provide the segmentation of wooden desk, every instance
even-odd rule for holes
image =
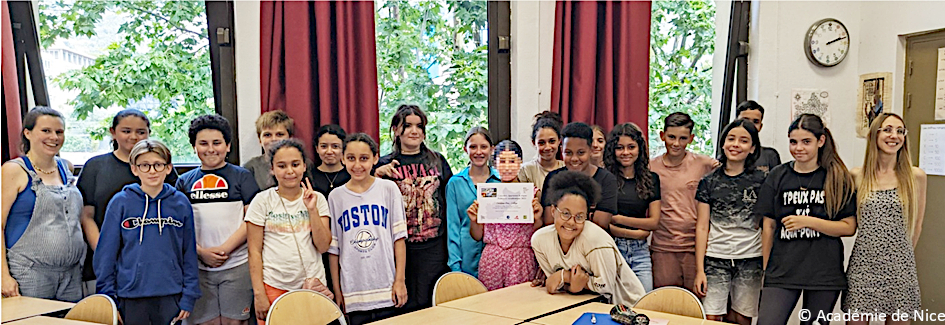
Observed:
[[[557,313],[530,321],[530,323],[546,325],[570,325],[582,315],[585,313],[597,313],[608,314],[613,306],[608,304],[598,303],[594,302],[573,308]],[[725,323],[677,315],[645,310],[637,308],[635,311],[645,314],[652,319],[664,319],[669,320],[669,325],[678,325],[682,324],[687,325],[727,325]]]
[[[600,296],[591,294],[573,295],[568,293],[548,294],[545,287],[531,287],[529,282],[472,296],[444,303],[438,306],[487,314],[525,321],[550,313],[590,301]]]
[[[2,323],[6,323],[10,321],[26,318],[69,309],[76,305],[73,303],[21,296],[5,298],[0,299],[0,305],[2,305]]]
[[[5,324],[14,325],[88,325],[99,324],[95,323],[73,320],[69,320],[61,318],[50,317],[44,316],[37,316],[35,317],[31,317],[18,320],[7,323]]]
[[[502,325],[513,325],[521,323],[521,320],[467,311],[437,306],[398,316],[372,323],[370,324],[385,325],[411,325],[422,324],[426,325],[447,324],[479,324]]]

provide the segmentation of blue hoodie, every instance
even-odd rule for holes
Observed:
[[[97,292],[115,298],[141,298],[182,294],[179,304],[182,310],[192,312],[196,301],[200,296],[193,213],[188,197],[166,183],[159,195],[153,198],[144,193],[139,184],[131,184],[126,186],[111,199],[107,207],[97,248],[92,262],[97,279]]]

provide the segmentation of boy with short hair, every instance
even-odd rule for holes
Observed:
[[[744,118],[752,122],[755,126],[758,132],[760,133],[763,125],[764,109],[760,104],[752,100],[748,100],[739,104],[736,108],[737,116],[736,118]],[[761,146],[761,154],[753,165],[759,170],[766,172],[781,164],[781,160],[778,152],[775,148]]]
[[[248,252],[246,244],[246,226],[243,220],[244,212],[259,189],[253,176],[247,169],[226,162],[226,157],[229,152],[232,133],[229,122],[221,115],[203,115],[192,120],[188,133],[190,140],[201,162],[201,167],[180,175],[176,188],[188,197],[193,208],[198,256],[200,260],[199,271],[200,288],[205,294],[197,301],[192,321],[196,324],[209,323],[218,324],[245,323],[249,320],[253,294],[248,265]]]
[[[688,114],[678,112],[668,115],[664,120],[664,127],[659,136],[664,143],[667,152],[651,159],[650,166],[651,170],[659,175],[662,201],[661,206],[661,215],[658,228],[652,234],[651,244],[653,268],[654,288],[666,286],[677,286],[684,287],[692,291],[696,273],[695,268],[695,240],[697,216],[695,194],[699,183],[703,177],[718,165],[718,161],[710,157],[691,152],[685,149],[693,140],[694,122]]]
[[[127,185],[111,199],[107,207],[93,264],[97,278],[97,292],[111,297],[118,302],[120,316],[125,324],[172,324],[189,316],[201,294],[198,275],[193,212],[186,196],[163,182],[173,169],[170,150],[158,140],[147,139],[139,142],[130,150],[129,161],[132,173],[139,178],[140,182]]]
[[[262,154],[251,159],[244,163],[243,167],[252,173],[257,184],[260,189],[267,189],[276,185],[275,181],[270,173],[271,168],[270,161],[267,157],[267,152],[269,145],[278,141],[290,138],[294,136],[294,120],[281,110],[275,110],[264,113],[256,120],[255,124],[257,136],[262,150]]]

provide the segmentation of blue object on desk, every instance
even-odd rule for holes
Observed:
[[[621,324],[612,320],[610,314],[594,313],[585,313],[571,324],[573,325],[619,325]],[[596,315],[596,323],[591,322],[592,315]]]

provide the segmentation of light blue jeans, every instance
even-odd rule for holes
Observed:
[[[652,262],[647,241],[645,240],[622,238],[615,238],[618,249],[625,259],[634,273],[641,282],[646,292],[653,291],[653,285]]]

